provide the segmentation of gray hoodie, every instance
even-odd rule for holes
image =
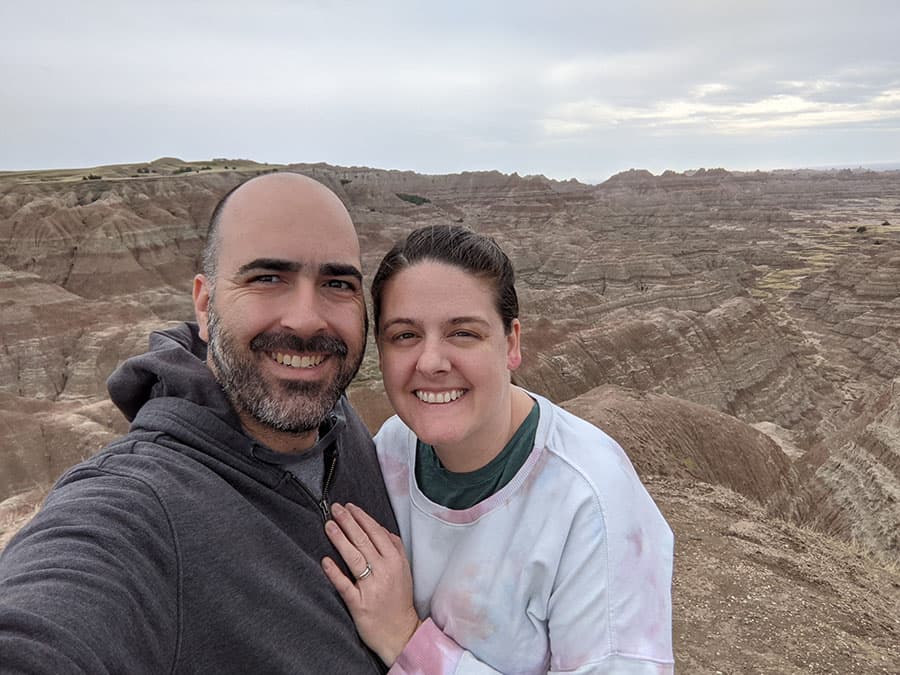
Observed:
[[[322,556],[340,559],[324,535],[322,507],[290,472],[268,460],[272,453],[244,433],[238,419],[205,363],[206,347],[193,323],[184,325],[151,335],[149,353],[127,360],[108,380],[111,398],[132,422],[130,432],[93,457],[69,470],[54,487],[40,512],[14,538],[0,556],[0,673],[378,673],[385,668],[360,642],[350,616],[319,567]],[[369,433],[343,397],[322,431],[326,457],[335,463],[325,498],[330,502],[352,502],[361,506],[392,531],[397,531]]]

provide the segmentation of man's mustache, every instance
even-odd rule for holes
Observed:
[[[319,334],[306,339],[290,333],[262,333],[253,338],[250,344],[251,350],[272,352],[278,350],[300,352],[307,352],[327,354],[333,354],[343,357],[347,355],[348,348],[345,342],[336,336]]]

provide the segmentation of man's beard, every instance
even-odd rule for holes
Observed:
[[[211,298],[208,317],[208,350],[214,364],[216,377],[233,407],[239,412],[247,413],[260,423],[276,431],[297,434],[317,429],[325,419],[356,374],[362,362],[363,350],[351,355],[346,343],[335,335],[317,335],[306,340],[290,333],[261,333],[251,340],[248,352],[240,346],[233,336],[222,327],[220,318],[215,310]],[[250,352],[262,353],[263,359],[278,351],[287,351],[326,354],[340,362],[338,372],[329,381],[315,382],[284,380],[267,380]],[[361,344],[366,335],[361,332]]]

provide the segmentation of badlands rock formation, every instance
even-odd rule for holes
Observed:
[[[624,172],[597,186],[488,172],[439,176],[320,164],[277,167],[236,160],[188,163],[168,158],[147,164],[0,175],[0,501],[0,545],[32,511],[43,490],[62,470],[124,430],[124,422],[105,397],[104,378],[125,357],[144,350],[148,330],[192,317],[189,293],[210,210],[220,195],[246,177],[274,169],[304,172],[330,185],[348,205],[360,232],[367,274],[395,240],[419,224],[459,222],[496,237],[517,264],[526,362],[515,379],[602,426],[625,447],[676,531],[676,654],[688,672],[898,672],[900,662],[900,327],[900,172],[728,172],[720,169],[656,176],[643,171]],[[390,414],[371,349],[350,395],[373,429]]]

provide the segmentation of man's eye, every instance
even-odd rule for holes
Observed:
[[[261,275],[256,275],[250,279],[251,283],[267,284],[276,283],[280,281],[280,276],[275,274],[263,274]]]
[[[466,330],[458,330],[451,335],[454,337],[473,338],[478,336],[476,334]]]
[[[337,279],[327,280],[326,285],[330,288],[349,290],[355,290],[355,285],[348,281],[344,280]]]

